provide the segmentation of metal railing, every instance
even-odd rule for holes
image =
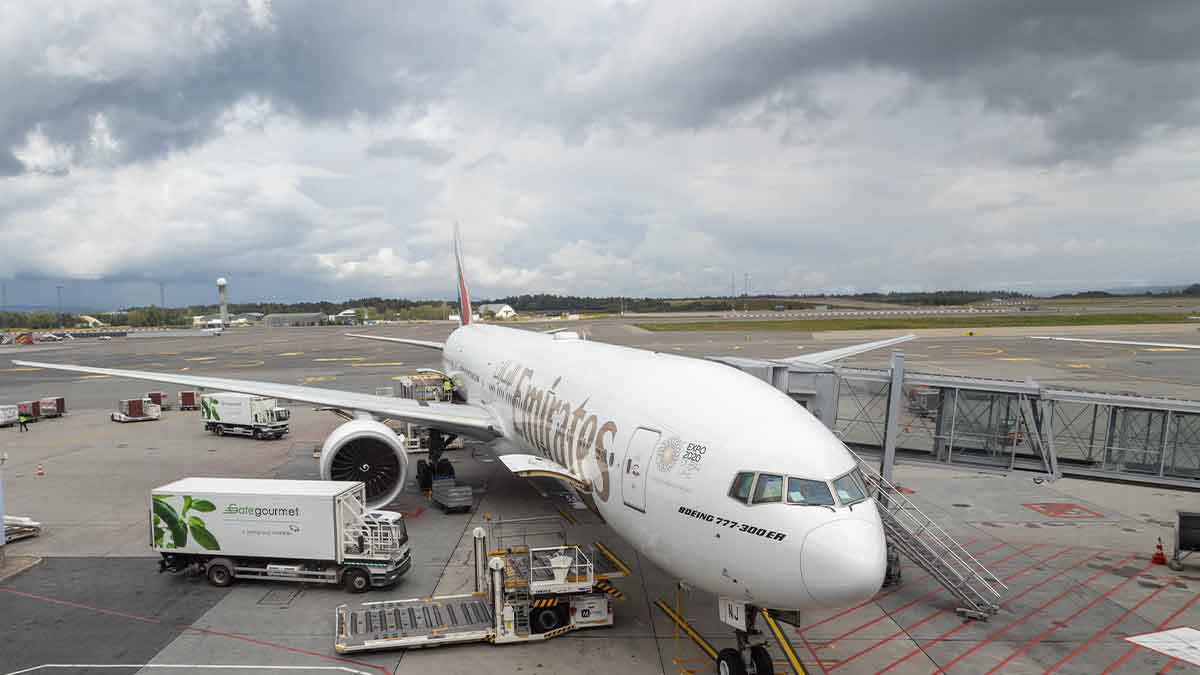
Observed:
[[[1007,589],[1003,582],[967,551],[931,518],[924,513],[868,463],[846,448],[858,460],[859,469],[875,499],[889,542],[937,580],[963,604],[957,610],[969,618],[984,619],[998,612],[1001,590]]]

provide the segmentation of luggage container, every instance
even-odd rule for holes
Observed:
[[[16,405],[0,405],[0,427],[8,427],[17,423],[18,417],[18,410]]]
[[[161,415],[161,409],[148,398],[118,400],[118,409],[110,414],[113,422],[127,422],[150,421],[158,420]]]
[[[161,410],[167,410],[171,409],[171,405],[165,392],[156,391],[154,392],[147,392],[144,397],[150,399],[154,404],[159,406]]]
[[[41,416],[41,409],[40,400],[20,402],[17,405],[19,415],[24,415],[28,421],[33,422],[37,421]]]
[[[178,395],[179,399],[179,406],[180,410],[195,410],[199,407],[197,391],[180,391]]]
[[[59,399],[54,397],[40,399],[40,411],[42,416],[47,418],[52,417],[57,417],[62,414],[58,407],[58,403]]]

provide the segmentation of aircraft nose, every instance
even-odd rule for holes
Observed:
[[[810,596],[822,607],[838,607],[851,605],[871,598],[882,586],[886,564],[886,548],[882,529],[878,523],[863,520],[845,519],[824,524],[809,533],[804,542],[801,553],[802,578]]]

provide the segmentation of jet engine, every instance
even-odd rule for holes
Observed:
[[[355,419],[340,425],[327,438],[322,447],[320,461],[320,475],[323,480],[358,481],[365,483],[367,503],[370,508],[381,508],[395,499],[401,491],[406,479],[408,460],[403,437],[396,434],[390,427],[371,419]]]

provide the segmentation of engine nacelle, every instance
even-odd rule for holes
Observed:
[[[320,476],[325,480],[358,481],[365,483],[367,501],[369,508],[380,508],[392,502],[400,493],[406,480],[408,459],[403,437],[396,434],[390,427],[372,419],[355,419],[339,426],[328,436],[322,447],[320,462]]]

